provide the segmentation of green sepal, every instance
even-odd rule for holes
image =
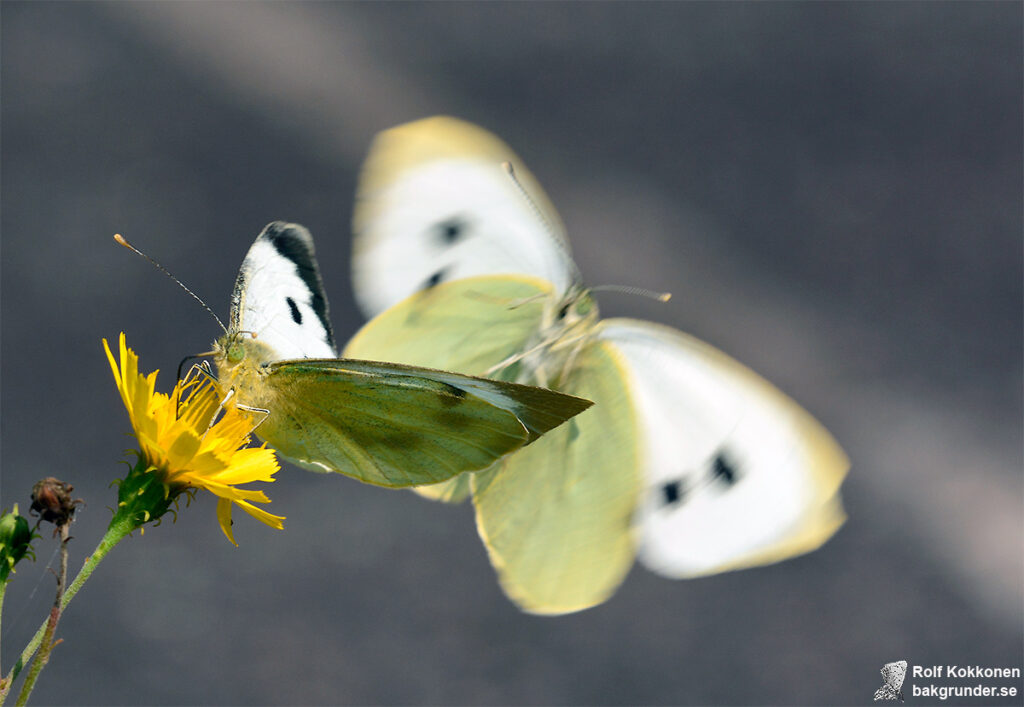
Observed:
[[[168,510],[177,497],[189,487],[184,484],[169,483],[156,467],[150,465],[142,454],[138,454],[138,461],[125,478],[119,482],[118,499],[118,506],[110,525],[128,520],[135,529],[148,523],[159,520]]]

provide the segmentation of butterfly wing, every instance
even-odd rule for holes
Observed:
[[[563,389],[594,400],[595,406],[532,446],[503,461],[493,469],[473,475],[470,479],[478,529],[505,594],[528,613],[559,614],[583,610],[606,600],[622,582],[633,562],[636,544],[631,522],[636,505],[639,483],[638,432],[622,357],[611,347],[599,342],[584,347]]]
[[[398,126],[377,135],[363,167],[354,212],[353,280],[357,300],[366,315],[373,316],[419,290],[427,290],[441,282],[484,274],[526,274],[542,278],[563,293],[578,277],[560,219],[538,183],[507,145],[490,133],[474,125],[449,117],[434,117]],[[514,165],[515,179],[501,166],[505,161]]]
[[[471,278],[441,285],[409,296],[406,301],[380,314],[365,325],[346,345],[344,355],[351,358],[374,359],[381,358],[435,368],[483,374],[494,364],[521,350],[530,336],[539,326],[544,299],[553,295],[549,284],[531,277]],[[459,503],[469,495],[469,476],[460,476],[446,482],[414,489],[419,494],[435,500]]]
[[[255,402],[270,412],[255,432],[294,462],[313,470],[341,472],[365,482],[384,486],[399,487],[442,481],[464,472],[485,468],[590,406],[591,402],[542,389],[410,366],[344,359],[280,361],[270,364]]]
[[[711,346],[671,328],[637,320],[611,319],[598,324],[598,338],[612,346],[627,362],[631,391],[644,437],[644,488],[636,514],[640,533],[639,559],[650,569],[670,577],[690,577],[774,562],[818,548],[837,530],[845,518],[837,492],[848,467],[848,459],[828,432],[809,414],[759,376]]]
[[[278,221],[268,224],[254,242],[242,263],[233,291],[230,322],[230,332],[248,331],[273,351],[275,359],[314,358],[331,358],[336,356],[334,339],[328,316],[328,305],[316,261],[312,237],[303,226]]]

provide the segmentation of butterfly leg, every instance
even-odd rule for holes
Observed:
[[[208,361],[204,361],[192,365],[184,377],[180,377],[180,366],[179,369],[179,380],[182,380],[181,392],[188,391],[190,396],[193,388],[198,385],[204,380],[211,385],[217,385],[217,380],[210,370],[210,365]],[[180,396],[176,403],[176,418],[180,418],[181,414],[181,401]]]
[[[543,341],[526,350],[510,355],[503,360],[487,369],[482,373],[485,377],[503,369],[548,346],[552,342],[548,341]]]
[[[202,361],[191,366],[184,379],[187,381],[191,378],[195,377],[196,378],[202,377],[214,383],[218,382],[211,370],[211,366],[209,361]]]
[[[256,414],[261,416],[259,419],[254,425],[250,431],[250,433],[254,432],[269,416],[270,410],[246,405],[239,403],[235,404],[236,409],[242,410],[247,412]]]
[[[234,388],[228,390],[218,404],[215,412],[211,417],[203,438],[222,416],[228,404],[236,395]],[[246,405],[237,402],[233,404],[237,410],[258,414],[259,418],[250,429],[250,433],[256,430],[269,416],[270,410]],[[196,370],[195,378],[203,377],[217,385],[217,380],[207,368],[198,363],[189,373],[190,377]]]
[[[269,415],[270,410],[251,406],[236,402],[234,405],[235,408],[246,412],[255,413],[262,415],[259,420],[254,426],[251,431],[255,429],[264,422]],[[235,395],[235,391],[233,388],[228,391],[223,399],[220,403],[218,413],[224,410],[227,404]]]

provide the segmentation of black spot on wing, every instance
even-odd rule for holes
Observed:
[[[712,478],[715,480],[720,480],[728,486],[733,486],[739,481],[740,476],[735,465],[720,451],[712,461],[711,468]]]
[[[289,307],[293,321],[297,324],[302,325],[302,315],[294,300],[290,297],[286,297],[286,301]]]
[[[434,273],[426,279],[420,289],[423,290],[428,290],[436,286],[442,282],[447,275],[449,268],[446,267],[441,269]]]
[[[686,502],[688,496],[695,492],[702,492],[707,488],[717,483],[730,487],[736,484],[742,477],[739,473],[736,465],[720,449],[711,460],[708,466],[708,475],[690,479],[688,473],[678,479],[663,483],[658,489],[660,493],[660,500],[663,507],[677,506]]]
[[[333,332],[328,317],[328,305],[315,256],[311,237],[305,229],[294,224],[278,221],[268,224],[260,235],[262,239],[269,241],[281,255],[289,260],[295,265],[297,273],[311,293],[310,304],[325,330],[327,337],[327,342],[332,348],[336,348]]]
[[[456,215],[436,223],[431,229],[434,238],[440,243],[445,246],[450,246],[466,236],[469,232],[469,223],[464,217]]]
[[[682,482],[677,480],[663,484],[661,488],[663,505],[668,506],[675,505],[682,502],[683,495]]]

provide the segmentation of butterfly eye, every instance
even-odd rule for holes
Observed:
[[[586,316],[592,310],[593,306],[592,300],[585,294],[578,293],[565,302],[558,311],[557,317],[558,321],[562,321],[568,317],[571,312],[574,316],[574,321]]]
[[[226,356],[228,363],[236,364],[240,362],[244,359],[245,355],[244,347],[239,342],[232,342],[227,349]]]

